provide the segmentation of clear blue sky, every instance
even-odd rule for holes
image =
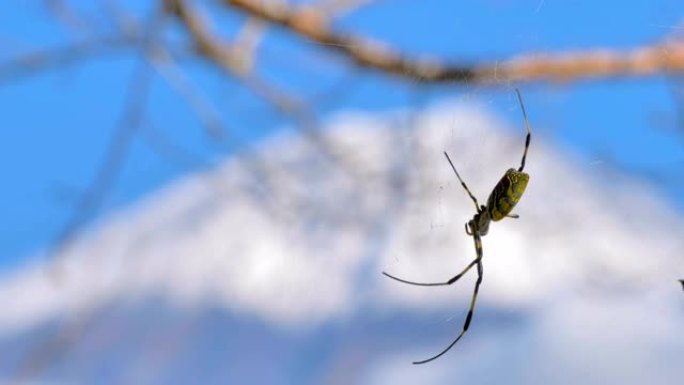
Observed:
[[[9,80],[0,74],[0,242],[0,268],[16,266],[49,243],[66,223],[79,193],[90,183],[118,124],[129,83],[139,63],[129,50],[34,75]],[[387,0],[341,20],[338,29],[366,34],[411,54],[431,54],[453,60],[504,59],[521,52],[561,52],[599,47],[623,49],[654,43],[684,32],[684,4],[679,0],[631,2],[559,1],[514,1],[492,0],[475,2]],[[684,164],[684,127],[678,117],[673,91],[684,87],[678,78],[653,77],[637,79],[610,79],[567,84],[525,84],[521,86],[530,115],[534,117],[536,132],[580,155],[579,160],[589,168],[593,161],[607,163],[654,184],[677,210],[684,210],[684,182],[681,177]],[[160,157],[141,136],[135,139],[131,154],[99,214],[105,214],[135,200],[186,173],[213,164],[231,152],[208,139],[193,114],[159,76],[155,75],[147,113],[154,127],[194,156],[182,161]],[[211,68],[199,63],[189,63],[186,69],[216,102],[224,115],[227,126],[246,141],[257,141],[284,126],[288,122],[257,103],[234,82],[222,80]],[[0,15],[0,65],[20,54],[50,47],[59,47],[84,37],[54,22],[38,2],[13,1]],[[313,47],[287,34],[270,32],[260,52],[260,71],[286,88],[302,90],[307,95],[322,87],[318,80],[332,82],[323,63],[306,59],[304,52]],[[369,73],[353,80],[350,94],[321,108],[322,116],[334,110],[350,108],[376,110],[407,106],[411,85]],[[441,86],[425,94],[427,99],[468,96],[488,104],[493,112],[515,123],[519,120],[511,88],[487,89]],[[107,19],[91,2],[81,1],[96,21]],[[221,20],[223,29],[231,30],[242,18],[228,16]]]

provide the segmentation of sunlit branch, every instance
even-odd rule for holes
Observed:
[[[316,9],[321,12],[328,15],[333,16],[340,16],[354,11],[367,5],[371,3],[377,2],[380,0],[326,0],[315,4]]]
[[[327,15],[310,7],[295,7],[282,3],[267,3],[251,0],[223,0],[224,4],[284,28],[296,34],[344,55],[357,65],[408,78],[428,82],[461,82],[491,84],[515,82],[546,81],[565,81],[618,76],[644,76],[665,73],[684,73],[684,43],[670,42],[634,48],[629,50],[595,49],[557,54],[526,54],[491,62],[483,61],[472,63],[448,63],[443,60],[432,60],[406,57],[396,50],[360,37],[333,32],[330,28]]]

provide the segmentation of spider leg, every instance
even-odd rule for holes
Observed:
[[[525,141],[524,153],[521,161],[521,165],[518,171],[521,172],[523,171],[528,150],[530,144],[531,136],[531,131],[529,123],[524,105],[522,99],[520,92],[517,88],[516,93],[520,103],[527,130],[526,143]]]
[[[515,214],[510,214],[505,217],[507,217],[517,219],[519,218],[519,215]]]
[[[476,210],[479,214],[480,210],[480,207],[477,200],[471,192],[465,183],[460,176],[456,168],[455,167],[446,151],[444,151],[444,154],[460,182],[474,203],[475,205]]]
[[[383,271],[382,274],[390,278],[403,283],[412,285],[421,286],[445,286],[450,285],[457,281],[471,269],[474,265],[478,263],[479,259],[476,259],[472,261],[458,274],[445,282],[433,283],[422,283],[405,280],[391,275]]]
[[[472,232],[469,231],[468,223],[466,223],[465,226],[465,231],[467,235],[471,236],[473,235]]]
[[[469,311],[467,315],[461,332],[446,348],[436,355],[425,360],[412,362],[417,365],[427,363],[436,359],[443,355],[447,352],[461,339],[468,329],[474,312],[480,285],[483,279],[482,252],[482,244],[479,235],[475,234],[473,237],[477,254],[477,259],[475,260],[477,264],[478,277],[476,282],[471,300]]]

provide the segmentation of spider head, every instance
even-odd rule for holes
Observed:
[[[483,205],[480,211],[468,222],[468,226],[470,230],[470,235],[476,233],[482,236],[487,235],[488,231],[491,220],[489,213]]]

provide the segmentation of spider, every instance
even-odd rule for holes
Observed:
[[[523,171],[531,137],[531,130],[520,92],[516,88],[516,93],[521,107],[527,131],[525,145],[520,167],[516,171],[514,168],[508,169],[504,175],[494,188],[487,201],[487,205],[480,205],[459,174],[446,151],[443,153],[461,184],[475,205],[476,212],[472,219],[465,224],[465,230],[468,235],[473,237],[476,254],[476,258],[472,261],[459,273],[445,282],[431,283],[422,283],[410,281],[393,276],[383,271],[384,275],[397,281],[407,284],[419,286],[448,286],[457,281],[470,270],[473,266],[477,266],[478,275],[472,296],[469,309],[461,332],[448,346],[439,353],[427,359],[413,362],[413,364],[424,364],[439,358],[452,348],[463,336],[469,328],[472,318],[477,299],[479,288],[483,278],[483,268],[482,264],[483,252],[481,237],[487,235],[490,221],[498,221],[507,217],[519,219],[518,215],[510,213],[523,194],[529,181],[529,175]]]

